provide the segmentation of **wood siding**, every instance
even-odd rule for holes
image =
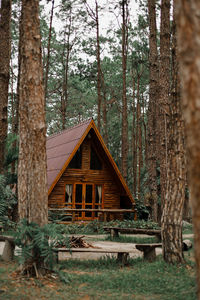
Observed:
[[[121,188],[116,179],[116,177],[113,172],[106,160],[106,156],[102,154],[98,147],[98,143],[94,142],[92,138],[86,138],[82,144],[82,169],[71,169],[67,167],[63,174],[57,183],[49,196],[49,207],[64,207],[65,203],[65,184],[84,183],[89,183],[103,186],[103,198],[104,208],[107,209],[116,208],[116,209],[120,208],[120,195],[122,195],[122,190],[120,191]],[[102,163],[102,170],[90,170],[90,155],[91,143],[96,151]]]

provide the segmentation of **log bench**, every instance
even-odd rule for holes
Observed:
[[[8,236],[0,235],[0,241],[4,241],[5,243],[2,255],[2,259],[5,261],[9,261],[13,260],[15,247],[14,238],[13,236]]]
[[[57,263],[59,259],[58,256],[59,252],[63,252],[72,254],[73,253],[98,253],[113,254],[117,254],[117,261],[119,261],[122,265],[126,265],[129,254],[130,253],[135,253],[134,249],[132,250],[120,250],[112,249],[94,248],[55,248],[54,251],[56,252],[57,256]]]
[[[143,252],[143,258],[146,260],[151,262],[155,260],[156,259],[156,255],[155,248],[158,247],[162,247],[162,244],[160,243],[155,243],[151,244],[137,244],[135,245],[136,249]]]
[[[120,233],[135,234],[144,234],[154,236],[154,235],[156,236],[158,241],[162,240],[161,239],[161,230],[151,229],[147,229],[129,228],[111,227],[103,227],[104,230],[110,232],[110,234],[112,238],[117,237],[119,237],[119,231]]]

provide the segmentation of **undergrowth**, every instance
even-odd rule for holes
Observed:
[[[139,221],[127,220],[122,221],[116,220],[108,222],[102,222],[95,220],[88,223],[87,223],[83,221],[78,224],[73,223],[65,225],[63,224],[57,224],[64,233],[69,234],[105,234],[104,227],[111,227],[130,228],[135,228],[154,229],[159,229],[159,228],[158,224],[150,221],[138,220]]]
[[[110,241],[122,243],[157,243],[158,241],[156,237],[135,237],[124,235],[120,235],[119,237],[115,237],[113,238],[109,235],[103,240],[108,241]]]
[[[185,265],[170,265],[165,263],[161,257],[158,257],[157,260],[151,263],[146,262],[140,258],[134,259],[129,259],[127,266],[123,267],[117,262],[115,258],[104,258],[97,260],[68,260],[59,264],[63,276],[67,275],[69,281],[64,283],[56,277],[44,277],[39,280],[35,279],[24,279],[19,277],[14,271],[17,266],[13,263],[7,263],[0,261],[0,290],[2,299],[8,299],[12,300],[23,299],[38,299],[59,300],[63,299],[74,300],[87,299],[110,300],[127,300],[131,299],[138,300],[144,299],[147,300],[192,300],[196,299],[195,271],[193,264]]]

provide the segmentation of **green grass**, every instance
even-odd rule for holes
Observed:
[[[108,259],[104,261],[82,261],[84,262],[70,261],[66,262],[63,267],[72,272],[72,280],[86,285],[83,289],[88,289],[88,286],[95,286],[96,293],[100,295],[104,290],[105,294],[101,299],[138,299],[133,297],[145,297],[141,299],[163,299],[184,300],[196,299],[194,275],[189,272],[185,266],[176,266],[168,265],[161,259],[153,263],[146,263],[140,259],[130,260],[128,267],[122,268],[112,259]],[[73,273],[77,268],[80,272],[77,279],[77,273]],[[109,294],[109,298],[105,296]],[[93,271],[92,274],[89,272]]]
[[[184,228],[183,230],[183,234],[193,234],[193,230],[191,226],[190,228]]]
[[[59,280],[48,277],[41,280],[21,278],[13,272],[17,265],[13,263],[0,262],[0,298],[3,299],[23,300],[30,299],[45,299],[54,300],[67,299],[71,300],[88,299],[113,300],[134,299],[139,300],[143,299],[148,300],[191,300],[196,299],[196,292],[194,272],[194,268],[191,264],[189,268],[184,265],[181,266],[167,265],[160,256],[155,262],[151,263],[145,262],[141,259],[129,259],[129,266],[123,267],[113,258],[108,258],[96,260],[83,261],[75,260],[69,260],[59,264],[61,270],[66,273],[69,283],[63,283]]]
[[[120,235],[119,237],[115,237],[113,238],[109,235],[103,240],[107,241],[111,241],[123,243],[157,243],[158,241],[156,237],[136,237],[125,235]]]

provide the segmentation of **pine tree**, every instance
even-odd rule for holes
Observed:
[[[3,165],[5,157],[5,150],[7,134],[8,122],[7,114],[8,108],[8,96],[9,76],[10,54],[11,42],[10,37],[11,37],[10,33],[11,15],[11,0],[2,0],[0,4],[0,100],[0,156],[0,173],[3,173]]]
[[[39,0],[22,0],[22,12],[20,42],[21,47],[20,52],[21,57],[20,78],[20,91],[19,116],[20,128],[19,135],[20,139],[19,146],[18,184],[18,210],[20,219],[26,218],[28,222],[34,222],[41,226],[48,222],[48,205],[47,186],[46,163],[46,131],[44,105],[44,97],[42,63],[39,12]]]
[[[200,159],[199,155],[200,151],[200,104],[200,87],[199,83],[200,79],[200,68],[199,64],[200,54],[199,50],[200,32],[199,30],[200,26],[200,20],[198,12],[200,11],[200,2],[197,0],[186,1],[186,0],[175,1],[176,9],[176,15],[178,31],[178,48],[180,59],[180,72],[182,87],[182,98],[183,114],[185,122],[187,157],[190,196],[192,208],[192,212],[194,233],[195,249],[196,271],[197,277],[198,299],[200,299],[200,237],[199,233],[200,223]]]

